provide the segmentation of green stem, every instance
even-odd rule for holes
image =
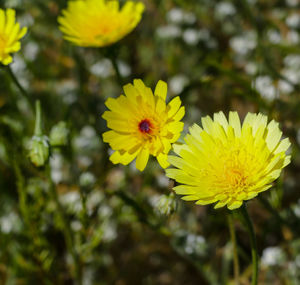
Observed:
[[[261,204],[273,215],[274,215],[277,220],[282,224],[288,224],[288,221],[286,221],[280,216],[278,212],[274,209],[273,208],[269,201],[260,195],[259,197],[258,195],[258,199]]]
[[[124,81],[119,68],[117,61],[118,50],[118,46],[114,45],[110,47],[105,49],[101,49],[100,52],[101,56],[104,57],[109,58],[111,62],[115,72],[116,77],[118,82],[121,87],[124,85]]]
[[[228,223],[231,240],[233,251],[233,256],[234,270],[234,274],[235,284],[238,285],[239,285],[239,263],[237,247],[237,243],[236,238],[233,221],[232,213],[230,213],[227,215],[228,219]]]
[[[9,64],[6,68],[6,69],[12,80],[19,90],[21,94],[22,94],[24,98],[28,103],[32,110],[34,109],[33,106],[33,102],[32,104],[31,98],[27,92],[20,83],[19,81],[12,70]]]
[[[85,189],[84,189],[81,187],[79,187],[80,198],[82,207],[82,212],[81,210],[80,218],[84,228],[84,230],[86,230],[88,225],[88,212],[86,204],[87,197],[86,196]]]
[[[27,194],[25,188],[25,183],[24,178],[22,174],[19,166],[17,162],[15,157],[14,157],[12,163],[13,161],[13,165],[16,177],[16,181],[19,198],[19,206],[22,216],[24,220],[25,225],[30,228],[30,221],[28,216],[27,205]]]
[[[124,85],[123,79],[121,74],[120,71],[119,67],[117,63],[116,57],[113,53],[113,55],[110,55],[110,59],[115,71],[118,82],[122,88],[123,84]]]
[[[75,278],[79,285],[82,284],[82,276],[81,271],[80,260],[78,255],[75,249],[72,230],[66,216],[63,208],[59,200],[59,199],[55,185],[51,177],[51,169],[49,163],[46,168],[47,174],[50,184],[50,190],[52,197],[56,204],[58,212],[63,228],[63,233],[65,238],[66,244],[68,250],[71,254],[73,259],[75,270]]]
[[[39,252],[41,248],[41,242],[38,236],[37,229],[30,219],[29,206],[27,200],[27,192],[26,192],[24,176],[23,176],[19,165],[15,156],[12,157],[12,162],[16,177],[16,182],[19,198],[19,206],[22,217],[24,220],[24,224],[27,230],[28,230],[29,238],[31,238],[36,251]],[[43,264],[44,261],[40,259],[40,254],[34,255],[34,259],[35,263],[38,267],[39,271],[42,276],[43,280],[46,284],[52,284],[51,279],[52,278],[48,275],[48,271],[44,269]]]
[[[245,227],[246,227],[250,237],[251,248],[252,260],[252,267],[253,265],[252,274],[252,285],[257,285],[258,283],[258,255],[257,251],[256,238],[253,225],[249,216],[245,203],[244,203],[239,210],[240,213],[243,219]]]
[[[132,208],[136,213],[139,219],[139,221],[153,228],[153,226],[150,221],[149,221],[147,212],[141,207],[142,206],[125,192],[127,191],[120,190],[116,190],[118,191],[114,191],[113,194],[120,198],[124,203]]]
[[[36,109],[36,113],[35,128],[34,135],[37,136],[41,136],[42,134],[41,117],[41,105],[39,100],[37,100],[35,105]]]

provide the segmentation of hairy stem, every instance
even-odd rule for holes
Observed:
[[[53,199],[57,207],[57,211],[63,227],[63,233],[65,238],[66,244],[68,250],[72,256],[74,264],[75,270],[75,276],[76,280],[78,283],[80,285],[82,284],[82,276],[81,272],[80,259],[75,249],[73,234],[71,229],[70,224],[67,218],[64,210],[63,207],[60,202],[59,199],[55,185],[51,177],[51,169],[49,163],[46,168],[47,176],[49,180],[50,186],[50,192]]]
[[[115,71],[118,82],[120,85],[121,86],[125,85],[124,84],[122,76],[120,72],[120,70],[115,56],[113,55],[109,57],[111,58],[110,59]]]
[[[253,268],[252,269],[252,285],[257,285],[258,283],[258,256],[257,251],[256,238],[253,225],[248,213],[247,209],[245,204],[243,204],[241,208],[239,210],[244,222],[244,224],[249,234],[251,246],[252,264]]]
[[[239,285],[239,263],[237,247],[237,243],[234,226],[233,220],[232,213],[230,213],[227,215],[228,219],[228,223],[230,235],[233,251],[233,258],[234,272],[234,276],[235,284],[238,285]]]
[[[6,68],[6,69],[12,80],[26,101],[27,101],[31,108],[31,110],[34,110],[34,107],[31,98],[27,92],[20,83],[18,79],[17,78],[9,65]]]

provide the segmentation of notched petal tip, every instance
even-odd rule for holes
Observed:
[[[157,84],[154,92],[155,96],[161,97],[164,101],[166,100],[167,92],[168,88],[167,83],[161,80],[159,80]]]
[[[237,209],[241,207],[243,203],[243,201],[235,201],[231,202],[227,204],[227,208],[230,210],[234,210]]]
[[[157,156],[157,160],[161,167],[165,169],[166,168],[171,164],[168,161],[168,155],[166,154],[160,154]]]

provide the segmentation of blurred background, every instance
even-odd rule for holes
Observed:
[[[172,194],[173,182],[165,177],[163,169],[152,159],[143,173],[136,170],[134,162],[128,166],[114,165],[108,160],[110,148],[102,142],[101,134],[108,129],[101,115],[106,109],[104,103],[107,98],[120,96],[122,90],[110,59],[112,55],[116,60],[125,85],[137,77],[153,88],[158,80],[165,80],[169,85],[168,100],[179,94],[186,108],[184,136],[192,122],[200,123],[200,117],[222,110],[227,114],[229,110],[237,110],[242,118],[249,112],[261,112],[280,122],[284,135],[291,140],[292,161],[271,189],[248,203],[249,211],[255,225],[259,254],[261,258],[259,284],[300,284],[300,153],[300,3],[296,0],[234,0],[230,1],[202,0],[144,0],[146,10],[138,27],[120,42],[108,48],[79,48],[63,40],[56,18],[67,4],[65,0],[1,0],[0,8],[15,8],[19,22],[30,30],[22,42],[22,50],[15,55],[11,67],[33,103],[39,98],[42,108],[43,134],[50,137],[51,151],[49,167],[35,168],[28,159],[28,145],[34,131],[35,115],[4,67],[0,69],[0,284],[12,284],[156,285],[233,284],[232,246],[227,221],[227,209],[214,210],[212,206],[198,206],[191,202],[184,202]],[[234,221],[240,259],[240,284],[249,284],[251,273],[251,258],[249,237],[236,217]],[[66,223],[60,218],[63,210]],[[57,207],[56,198],[62,207]]]

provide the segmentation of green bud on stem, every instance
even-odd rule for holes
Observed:
[[[47,161],[48,161],[49,155],[49,148],[50,146],[48,137],[42,134],[41,117],[41,108],[40,101],[36,101],[36,115],[35,128],[34,135],[32,138],[30,142],[29,149],[29,158],[32,163],[37,167],[39,167],[44,166]]]
[[[67,127],[67,126],[66,122],[62,121],[57,124],[53,126],[50,132],[50,145],[54,147],[66,146],[68,141],[69,130]]]

